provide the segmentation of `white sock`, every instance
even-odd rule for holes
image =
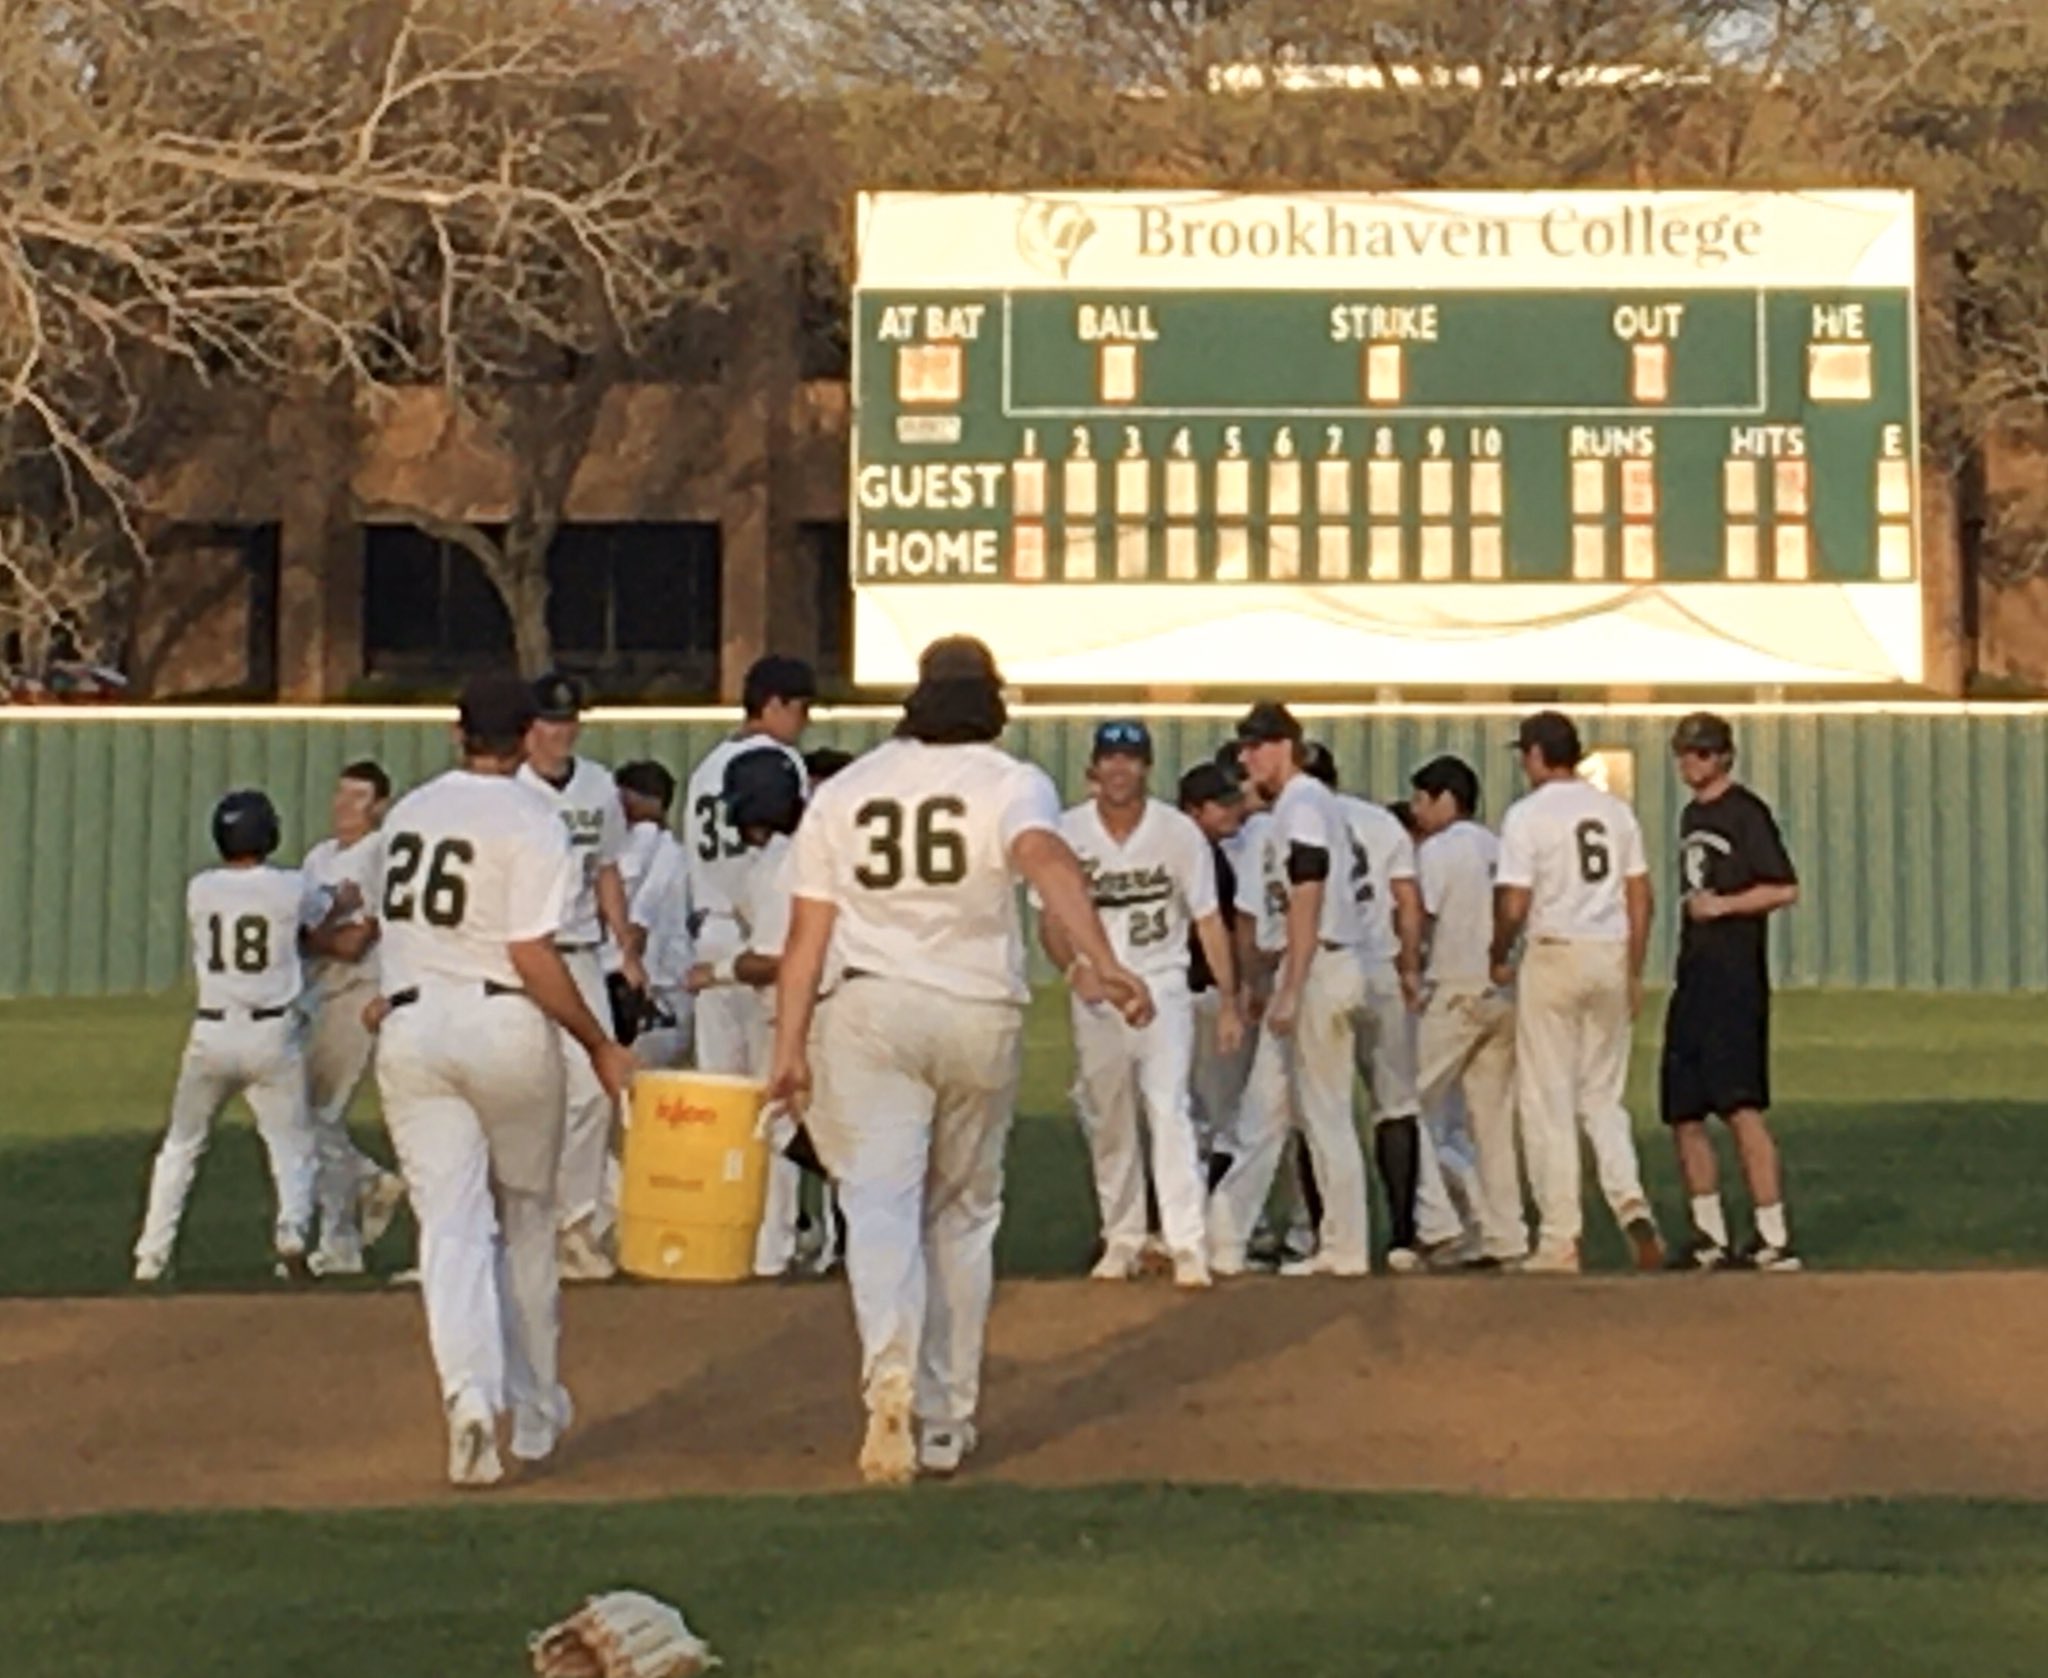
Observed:
[[[1789,1234],[1784,1207],[1781,1203],[1768,1206],[1758,1206],[1755,1210],[1755,1218],[1758,1234],[1770,1246],[1781,1249],[1789,1247]]]
[[[1722,1248],[1728,1246],[1728,1234],[1722,1202],[1718,1194],[1697,1195],[1691,1198],[1691,1217],[1695,1229]]]

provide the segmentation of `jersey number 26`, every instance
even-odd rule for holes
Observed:
[[[384,919],[394,922],[408,921],[418,917],[434,928],[460,927],[466,914],[468,885],[463,871],[476,859],[474,843],[462,838],[446,838],[436,843],[429,858],[421,835],[407,832],[392,837],[388,843]],[[414,883],[426,861],[425,879],[417,890]]]

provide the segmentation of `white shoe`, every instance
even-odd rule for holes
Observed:
[[[365,1260],[359,1243],[345,1246],[322,1246],[314,1251],[307,1260],[307,1267],[311,1275],[316,1278],[362,1276],[365,1272]]]
[[[1424,1267],[1422,1256],[1412,1248],[1401,1247],[1388,1250],[1386,1257],[1386,1268],[1392,1274],[1407,1275],[1420,1273]]]
[[[1544,1274],[1575,1275],[1581,1272],[1581,1255],[1578,1241],[1556,1245],[1540,1245],[1520,1264],[1522,1274]]]
[[[911,1416],[911,1399],[908,1382],[891,1383],[876,1392],[871,1401],[866,1435],[857,1465],[864,1481],[871,1485],[907,1485],[916,1478],[917,1452]]]
[[[1339,1261],[1321,1252],[1313,1256],[1285,1264],[1281,1268],[1279,1273],[1284,1277],[1321,1277],[1360,1278],[1370,1274],[1369,1262],[1363,1260]]]
[[[423,1285],[421,1271],[417,1266],[395,1272],[389,1279],[389,1285],[396,1288],[418,1288]]]
[[[536,1464],[545,1461],[556,1449],[574,1420],[574,1406],[567,1388],[558,1384],[552,1405],[543,1408],[515,1407],[510,1454],[521,1463]]]
[[[590,1220],[586,1217],[560,1231],[558,1237],[558,1267],[563,1282],[608,1281],[617,1275],[617,1266],[594,1234]]]
[[[461,1489],[480,1489],[497,1485],[504,1476],[497,1443],[495,1421],[488,1407],[466,1395],[450,1407],[450,1447],[448,1475],[451,1484]]]
[[[379,1171],[358,1185],[357,1208],[361,1242],[366,1246],[374,1245],[388,1230],[408,1196],[403,1176],[395,1172]]]
[[[1242,1252],[1212,1252],[1207,1264],[1212,1278],[1231,1278],[1243,1275],[1249,1267],[1246,1257]]]
[[[1135,1276],[1140,1256],[1139,1252],[1126,1246],[1110,1244],[1089,1274],[1091,1279],[1102,1281],[1129,1281]]]
[[[939,1477],[950,1477],[959,1470],[966,1456],[972,1452],[979,1440],[972,1423],[958,1423],[925,1428],[921,1438],[918,1451],[918,1466],[921,1471]]]
[[[276,1261],[273,1268],[274,1275],[280,1280],[302,1282],[312,1279],[313,1273],[304,1240],[295,1236],[278,1239],[275,1249]]]
[[[1207,1289],[1213,1285],[1210,1267],[1201,1252],[1176,1252],[1172,1257],[1173,1279],[1177,1287],[1187,1289]]]
[[[163,1281],[169,1272],[169,1259],[154,1257],[138,1257],[134,1263],[133,1278],[137,1284],[152,1285]]]

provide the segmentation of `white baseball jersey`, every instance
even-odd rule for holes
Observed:
[[[265,866],[237,868],[222,866],[200,872],[189,882],[186,901],[188,926],[200,1008],[208,1010],[267,1010],[288,1008],[299,999],[304,981],[298,938],[302,928],[318,925],[326,913],[327,895],[300,872]]]
[[[581,881],[578,858],[556,806],[522,779],[457,770],[446,773],[407,795],[393,808],[384,826],[386,862],[379,900],[383,934],[383,984],[387,995],[418,986],[423,980],[446,979],[519,985],[507,948],[510,943],[560,938]]]
[[[1640,827],[1630,807],[1581,779],[1549,781],[1515,803],[1506,814],[1501,834],[1497,884],[1530,889],[1531,899],[1527,936],[1591,942],[1625,942],[1628,935],[1624,880],[1648,874]]]
[[[1153,981],[1185,979],[1190,931],[1193,922],[1217,911],[1216,871],[1210,845],[1192,819],[1162,801],[1148,800],[1136,827],[1121,844],[1108,833],[1094,800],[1070,808],[1061,819],[1060,830],[1088,875],[1094,902],[1118,958],[1127,967]]]
[[[382,835],[374,831],[345,847],[333,837],[316,844],[307,854],[301,868],[309,882],[322,890],[329,905],[336,890],[345,882],[354,884],[361,896],[363,908],[346,922],[351,925],[375,917],[383,865]],[[373,944],[360,961],[352,962],[317,957],[307,960],[307,988],[315,996],[327,996],[351,984],[376,981],[379,971],[377,948]]]
[[[1237,905],[1240,912],[1254,919],[1254,947],[1266,954],[1284,952],[1287,893],[1283,851],[1278,842],[1278,830],[1269,811],[1251,814],[1240,829],[1241,851],[1233,860],[1237,884]]]
[[[1329,789],[1304,772],[1292,776],[1274,804],[1275,847],[1283,881],[1293,846],[1310,846],[1326,852],[1330,865],[1319,925],[1319,939],[1325,943],[1357,948],[1364,936],[1348,876],[1351,836],[1342,811]]]
[[[567,783],[557,789],[529,764],[522,764],[516,779],[542,795],[556,813],[570,841],[578,863],[577,884],[563,916],[558,936],[563,946],[595,946],[602,936],[596,889],[597,875],[606,864],[617,865],[626,851],[628,828],[612,774],[594,761],[580,757],[573,760]]]
[[[1426,840],[1417,853],[1418,880],[1425,910],[1432,920],[1426,971],[1429,981],[1464,984],[1489,982],[1493,914],[1493,890],[1500,849],[1496,836],[1475,821],[1461,820]]]
[[[641,824],[636,833],[645,828],[655,835],[644,871],[629,897],[629,921],[647,932],[647,941],[643,959],[650,985],[657,990],[672,990],[681,987],[694,960],[694,941],[690,933],[691,907],[686,854],[672,833],[653,824]]]
[[[1344,869],[1358,913],[1361,933],[1360,956],[1370,967],[1395,963],[1399,955],[1399,939],[1394,919],[1391,882],[1416,879],[1417,863],[1413,843],[1399,819],[1382,806],[1353,796],[1338,795],[1337,800],[1352,842]]]
[[[847,970],[890,977],[968,999],[1025,1003],[1029,998],[1016,883],[1008,857],[1017,837],[1033,829],[1058,832],[1061,807],[1046,774],[989,744],[935,746],[899,737],[869,753],[820,787],[795,836],[794,895],[837,905],[835,957]]]
[[[801,754],[764,734],[731,736],[709,751],[692,772],[686,785],[683,824],[693,906],[699,914],[735,915],[753,858],[727,814],[723,793],[726,770],[733,758],[753,750],[781,750],[797,769],[801,781],[808,785]]]
[[[632,906],[664,841],[673,844],[673,839],[658,821],[639,821],[628,824],[625,845],[617,864],[628,909],[628,918],[634,925],[645,924],[633,919]],[[623,951],[607,938],[600,953],[601,969],[608,975],[623,970]]]

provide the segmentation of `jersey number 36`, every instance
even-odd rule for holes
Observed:
[[[874,799],[861,806],[854,819],[867,841],[866,855],[854,874],[857,883],[868,890],[890,890],[912,877],[925,886],[954,886],[966,877],[968,862],[966,839],[957,824],[967,815],[964,801],[951,795],[925,799],[907,813],[904,804],[892,799]]]

